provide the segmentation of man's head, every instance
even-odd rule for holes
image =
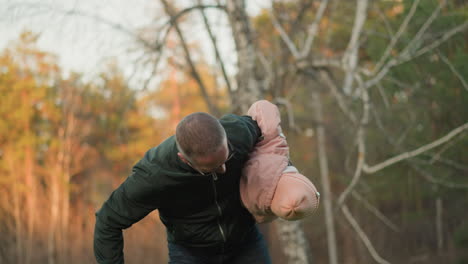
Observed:
[[[178,155],[181,160],[189,165],[202,174],[211,172],[224,173],[226,169],[225,163],[229,155],[229,149],[225,131],[218,120],[214,117],[206,113],[198,112],[189,115],[181,120],[176,129],[176,139],[178,150]]]

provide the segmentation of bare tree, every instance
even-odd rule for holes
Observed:
[[[320,23],[324,8],[328,1],[322,1],[317,11],[314,22],[307,32],[307,44],[300,48],[296,44],[295,37],[289,34],[278,21],[274,12],[270,12],[273,26],[283,41],[301,72],[314,77],[311,79],[319,79],[334,97],[339,108],[352,124],[357,126],[356,136],[354,141],[357,146],[355,171],[349,184],[338,196],[337,205],[368,249],[372,257],[379,263],[389,263],[378,255],[370,240],[353,217],[345,204],[348,196],[354,191],[364,173],[368,174],[377,172],[395,163],[409,159],[448,142],[467,129],[466,123],[450,131],[447,135],[414,150],[406,152],[372,166],[367,165],[366,150],[366,132],[370,117],[370,109],[372,102],[370,102],[369,90],[376,86],[382,94],[381,80],[386,77],[390,70],[404,62],[409,61],[434,49],[458,33],[466,29],[466,22],[459,25],[447,31],[436,41],[426,46],[422,46],[423,36],[430,26],[439,15],[442,8],[446,5],[447,1],[441,1],[438,6],[427,19],[399,55],[391,57],[391,52],[395,47],[413,17],[420,1],[414,1],[410,9],[396,33],[391,36],[390,42],[373,69],[369,70],[360,63],[358,53],[363,35],[363,27],[367,17],[369,2],[357,0],[354,17],[354,22],[347,47],[340,57],[323,59],[318,54],[304,58],[310,51],[311,42],[318,37],[318,33],[316,24]],[[333,196],[328,183],[325,145],[320,105],[319,93],[315,90],[312,103],[316,112],[318,153],[319,157],[323,188],[323,202],[325,209],[325,222],[327,226],[329,258],[330,263],[337,263],[337,252],[334,238],[333,217],[329,212],[332,206],[330,202]],[[328,72],[336,72],[340,72],[344,75],[341,90]],[[362,112],[356,113],[346,101],[358,99],[362,106]],[[442,59],[464,86],[464,80],[449,61]],[[361,120],[357,120],[357,116],[361,116]]]
[[[331,190],[327,155],[326,148],[325,129],[323,125],[323,112],[320,96],[318,92],[314,91],[312,97],[315,114],[315,118],[317,123],[317,141],[319,164],[320,173],[323,191],[323,196],[322,200],[324,205],[325,217],[325,221],[327,233],[327,239],[329,263],[334,264],[338,263],[338,258],[336,236],[332,200],[333,194]]]

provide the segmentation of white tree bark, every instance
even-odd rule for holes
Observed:
[[[352,86],[356,69],[358,62],[359,39],[361,34],[364,23],[367,17],[367,10],[368,0],[357,0],[357,5],[355,15],[355,19],[350,41],[349,42],[345,53],[343,59],[344,69],[345,73],[345,77],[343,85],[343,89],[344,93],[350,95],[352,92]]]
[[[245,9],[245,1],[241,0],[229,0],[226,4],[226,8],[234,40],[238,58],[237,61],[238,71],[236,76],[237,86],[233,100],[233,106],[238,112],[245,113],[247,112],[249,106],[258,99],[262,98],[262,94],[265,89],[262,80],[257,63],[257,51],[254,42],[253,32],[249,17],[248,16]]]
[[[236,77],[237,83],[237,90],[233,99],[233,108],[240,110],[241,113],[246,113],[248,109],[253,102],[262,98],[262,94],[264,90],[262,78],[259,76],[260,72],[258,68],[257,57],[257,51],[253,37],[253,33],[249,18],[245,9],[245,2],[242,0],[229,0],[227,3],[227,11],[238,56],[238,72]],[[282,221],[277,223],[277,231],[282,243],[283,248],[289,264],[305,264],[309,263],[307,256],[308,248],[303,230],[297,222],[290,222]]]
[[[301,221],[293,221],[277,220],[276,225],[283,248],[283,252],[284,252],[288,260],[288,264],[303,264],[310,263],[308,252],[309,245],[302,229]]]
[[[312,94],[312,102],[314,107],[315,117],[317,124],[317,142],[319,163],[322,186],[322,192],[321,201],[324,207],[326,228],[327,232],[327,238],[329,262],[331,264],[337,264],[338,262],[337,247],[336,236],[332,203],[332,199],[333,195],[331,191],[328,169],[328,164],[326,152],[326,148],[325,131],[323,125],[323,115],[320,95],[315,90]]]
[[[416,156],[447,142],[457,135],[463,132],[468,129],[468,123],[466,123],[454,129],[444,136],[432,142],[420,147],[419,148],[409,152],[406,152],[391,158],[380,163],[372,166],[364,165],[363,169],[365,173],[372,174],[387,167],[396,163]]]

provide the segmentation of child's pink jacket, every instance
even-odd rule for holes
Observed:
[[[295,220],[300,219],[312,213],[318,208],[319,200],[319,194],[312,182],[298,172],[296,168],[292,166],[288,166],[289,158],[289,147],[280,127],[280,115],[277,107],[273,104],[265,100],[261,100],[252,105],[247,114],[256,120],[262,132],[263,139],[258,142],[247,163],[243,171],[240,183],[240,192],[242,201],[244,205],[259,223],[271,221],[279,217],[288,220]]]

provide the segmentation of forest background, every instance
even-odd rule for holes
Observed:
[[[174,1],[161,0],[154,3],[155,16],[146,24],[136,28],[76,9],[60,10],[37,3],[7,2],[5,12],[16,12],[19,17],[33,14],[46,17],[53,11],[63,16],[63,21],[75,17],[108,27],[132,40],[124,52],[133,56],[131,73],[115,60],[98,74],[88,75],[81,72],[65,72],[56,54],[40,49],[37,44],[42,34],[24,31],[0,52],[0,263],[94,263],[92,244],[95,212],[109,195],[129,174],[133,165],[152,147],[174,133],[175,126],[182,117],[194,111],[205,111],[217,116],[231,112],[242,114],[253,101],[264,98],[280,106],[285,133],[291,148],[291,158],[296,167],[314,183],[322,194],[320,211],[302,221],[290,222],[279,221],[262,226],[275,264],[292,263],[468,263],[468,44],[468,4],[462,0],[323,0],[319,1],[301,0],[265,1],[269,4],[253,16],[249,15],[244,1]],[[166,234],[156,211],[125,231],[125,256],[127,263],[163,263],[167,261]],[[203,34],[193,30],[195,23],[205,30]],[[204,36],[203,44],[192,35]]]

